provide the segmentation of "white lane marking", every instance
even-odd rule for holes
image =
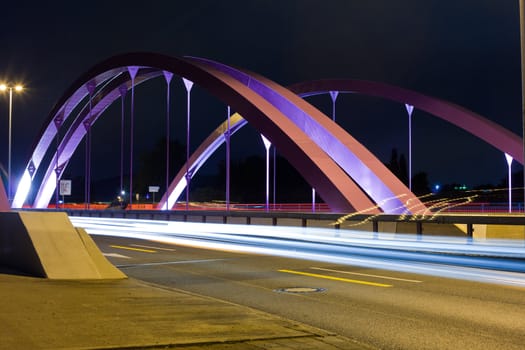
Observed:
[[[122,258],[127,259],[131,259],[131,257],[123,255],[116,253],[102,253],[104,256],[109,257]]]
[[[170,251],[176,251],[176,249],[164,248],[153,246],[142,245],[136,244],[130,244],[130,246],[146,248],[159,250]]]
[[[316,267],[310,267],[310,269],[323,271],[340,273],[345,274],[357,275],[362,276],[379,278],[384,279],[394,280],[407,282],[416,283],[422,283],[422,281],[416,280],[397,278],[388,276],[376,275],[359,273],[346,271],[337,270],[324,268]]]

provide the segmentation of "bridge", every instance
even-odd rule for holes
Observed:
[[[522,140],[511,132],[464,108],[411,91],[380,83],[348,80],[328,80],[303,83],[285,88],[257,74],[199,58],[181,58],[142,53],[117,56],[97,65],[74,82],[51,111],[11,203],[0,180],[0,211],[30,207],[32,212],[3,212],[0,219],[3,229],[0,233],[0,268],[4,264],[31,275],[58,280],[54,283],[1,273],[5,299],[10,300],[4,329],[44,330],[40,332],[3,332],[8,345],[39,344],[43,339],[54,347],[69,346],[89,347],[112,344],[150,344],[188,345],[188,339],[212,346],[214,342],[242,347],[249,342],[287,344],[297,341],[298,349],[309,343],[318,348],[321,328],[353,338],[324,344],[323,348],[339,348],[345,344],[390,344],[406,348],[405,337],[420,344],[431,342],[443,347],[459,341],[467,347],[518,348],[523,342],[523,231],[525,217],[438,216],[443,203],[423,202],[367,149],[329,117],[301,98],[318,94],[330,94],[334,107],[339,93],[358,93],[390,99],[411,108],[422,109],[467,131],[520,161]],[[165,192],[155,210],[138,210],[133,202],[128,210],[98,210],[90,207],[90,128],[114,102],[130,94],[133,107],[135,87],[153,78],[164,79],[168,93],[174,74],[182,77],[188,97],[186,162],[174,178],[166,174]],[[246,124],[253,124],[270,146],[277,147],[319,193],[333,213],[287,213],[173,210],[184,191],[188,210],[190,183],[201,167],[224,142],[229,150],[230,137]],[[194,83],[200,84],[224,101],[228,108],[227,119],[190,155],[190,93]],[[86,142],[86,164],[85,209],[76,212],[52,213],[47,208],[71,158],[84,138]],[[521,226],[521,240],[506,241],[496,240],[476,244],[471,238],[476,225]],[[467,237],[421,237],[423,228],[433,224],[466,225]],[[411,224],[418,237],[386,233],[378,234],[379,226],[393,223]],[[341,229],[340,224],[355,221],[372,226],[373,234]],[[261,227],[246,229],[245,224],[268,222],[280,228]],[[305,228],[313,221],[322,221],[332,229]],[[288,297],[294,293],[325,293],[320,297]],[[60,337],[65,321],[72,325],[69,338]],[[133,188],[133,146],[130,153],[130,193]],[[298,320],[316,326],[313,336]],[[58,317],[30,317],[35,310]],[[195,221],[223,223],[205,227]],[[27,197],[32,188],[37,193],[33,202]],[[134,279],[127,281],[114,281],[126,278],[121,269]],[[400,317],[407,321],[396,330]],[[136,323],[141,325],[140,331],[131,331]],[[89,300],[78,304],[79,295]],[[206,338],[198,338],[205,327]],[[95,278],[108,283],[92,283]]]
[[[480,115],[454,104],[405,89],[377,82],[342,79],[311,81],[284,87],[258,74],[207,59],[192,57],[174,57],[151,53],[130,53],[113,57],[96,65],[81,76],[68,88],[50,112],[16,188],[11,208],[46,208],[54,197],[58,202],[58,185],[72,156],[84,138],[86,143],[85,166],[85,204],[89,210],[91,187],[91,128],[111,105],[130,96],[131,102],[130,118],[131,140],[129,176],[129,193],[133,193],[134,167],[133,141],[134,103],[135,88],[150,80],[159,79],[165,81],[167,93],[167,123],[169,123],[170,83],[175,75],[183,80],[187,97],[186,163],[172,179],[167,171],[163,193],[156,209],[163,210],[173,209],[184,193],[188,210],[191,181],[202,166],[223,143],[227,145],[227,173],[229,170],[230,138],[247,123],[253,126],[267,141],[267,147],[274,147],[295,167],[334,213],[397,214],[423,215],[431,209],[412,193],[372,152],[336,123],[335,116],[329,117],[303,98],[315,95],[329,94],[335,107],[338,95],[344,93],[355,93],[387,99],[405,105],[410,114],[415,107],[448,122],[472,134],[522,163],[523,157],[522,138]],[[191,92],[194,83],[199,85],[223,102],[228,110],[227,119],[190,155]],[[229,172],[226,178],[226,206],[229,210]],[[121,189],[123,189],[123,163],[121,158]],[[33,202],[28,195],[32,190],[35,194]],[[130,195],[130,209],[135,205]],[[122,119],[125,112],[122,106]]]

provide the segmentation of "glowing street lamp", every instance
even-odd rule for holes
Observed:
[[[262,134],[261,133],[261,137],[265,147],[266,151],[266,198],[265,207],[267,213],[269,210],[269,151],[271,146],[271,142]]]
[[[512,177],[511,168],[513,160],[513,157],[506,153],[505,152],[505,157],[507,162],[508,168],[508,210],[510,214],[512,211]]]
[[[9,91],[9,101],[8,124],[8,187],[8,200],[11,205],[11,157],[12,151],[11,153],[12,137],[12,102],[13,90],[20,93],[24,89],[22,85],[18,84],[13,86],[2,83],[0,86],[0,91]]]
[[[519,0],[520,36],[521,75],[522,101],[522,130],[523,142],[524,158],[525,156],[525,0]],[[523,174],[525,182],[525,170]]]

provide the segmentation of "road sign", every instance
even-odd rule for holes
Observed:
[[[160,186],[149,186],[149,192],[154,193],[155,193],[159,192]]]
[[[60,195],[64,196],[65,195],[71,195],[71,185],[72,181],[70,180],[60,180]]]

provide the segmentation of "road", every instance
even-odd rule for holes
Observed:
[[[419,263],[430,269],[462,269],[472,274],[498,276],[489,283],[368,267],[343,261],[329,262],[324,259],[302,259],[251,253],[241,253],[232,248],[202,249],[195,239],[178,244],[159,242],[158,237],[148,240],[124,237],[113,237],[95,234],[93,238],[109,259],[131,277],[244,305],[334,332],[362,343],[364,349],[522,349],[525,345],[525,284],[520,284],[525,278],[522,272],[487,271],[478,267],[460,267],[439,263]],[[414,261],[400,261],[390,258],[382,263],[417,265]],[[363,256],[359,259],[364,261],[371,258]]]

